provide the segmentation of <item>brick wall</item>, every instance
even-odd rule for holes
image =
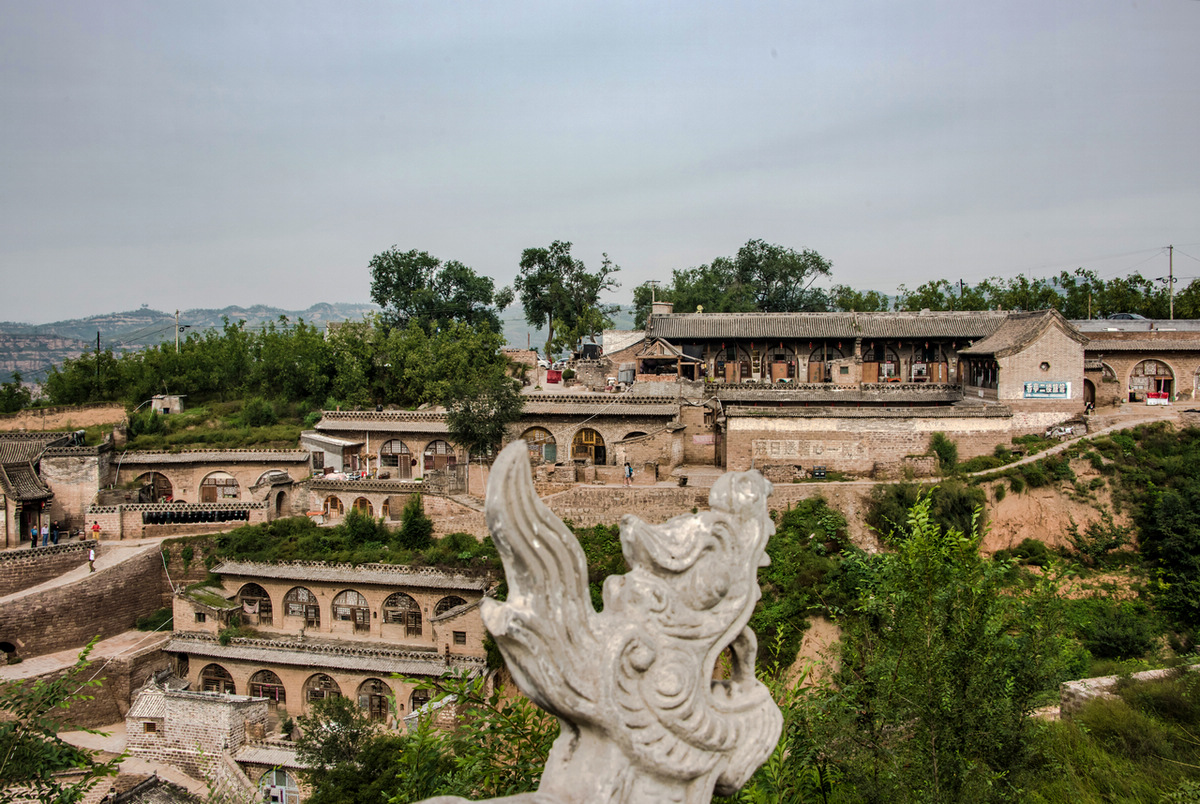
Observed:
[[[128,718],[126,724],[126,745],[131,754],[151,761],[176,766],[198,779],[210,775],[223,750],[233,752],[246,742],[248,733],[264,733],[267,721],[267,701],[199,692],[165,692],[153,687],[142,692],[143,696],[164,696],[166,700],[166,718]],[[156,730],[148,733],[143,724],[153,719]]]
[[[788,416],[738,416],[729,418],[725,449],[728,469],[740,470],[773,466],[801,466],[810,471],[813,465],[823,465],[828,469],[863,475],[871,474],[877,462],[891,462],[927,452],[931,433],[941,431],[958,444],[960,459],[990,453],[996,443],[1007,443],[1011,437],[1011,415],[945,415],[915,416],[881,412],[877,415],[867,413],[843,416],[830,413],[810,417]]]
[[[0,596],[5,596],[21,590],[33,587],[58,576],[87,562],[88,549],[97,543],[89,541],[32,549],[19,549],[0,551]]]
[[[1034,381],[1070,382],[1070,398],[1075,404],[1075,412],[1081,412],[1083,401],[1084,358],[1083,347],[1056,326],[1050,326],[1032,343],[1018,353],[998,359],[1000,367],[997,394],[1002,402],[1014,402],[1023,400],[1024,383]],[[1027,403],[1052,403],[1056,400],[1026,400]],[[1048,367],[1041,369],[1043,362]]]
[[[152,679],[155,674],[172,666],[171,658],[160,649],[167,635],[155,636],[146,634],[152,641],[149,646],[139,649],[135,653],[97,660],[84,675],[84,679],[90,678],[93,673],[99,672],[101,685],[87,688],[86,692],[90,699],[77,701],[70,706],[63,717],[65,722],[78,728],[100,728],[123,720],[128,712],[133,693]]]
[[[98,635],[105,639],[132,628],[137,618],[150,613],[168,604],[169,599],[164,593],[159,548],[153,545],[129,560],[89,575],[74,583],[12,600],[0,609],[0,640],[17,645],[19,656],[28,657],[79,647]]]
[[[246,524],[259,524],[269,521],[273,510],[261,503],[236,503],[236,507],[249,512],[249,521],[205,522],[152,525],[143,523],[143,513],[148,510],[172,510],[172,503],[139,505],[91,506],[85,514],[83,529],[90,535],[93,521],[101,526],[100,539],[105,540],[114,540],[177,536],[197,534],[214,534],[227,531]],[[209,504],[215,510],[227,510],[234,506],[223,506],[219,504]]]
[[[62,450],[65,454],[50,454],[43,456],[40,462],[40,472],[43,479],[54,492],[54,497],[50,503],[50,518],[58,520],[63,527],[77,528],[82,527],[88,506],[92,503],[99,489],[112,480],[112,449],[105,448],[86,455],[86,450]]]

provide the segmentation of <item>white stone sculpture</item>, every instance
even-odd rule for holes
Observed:
[[[621,521],[620,538],[629,573],[605,579],[602,614],[590,602],[585,557],[573,533],[535,496],[525,443],[519,440],[502,451],[493,468],[486,499],[487,522],[506,569],[508,601],[483,600],[482,614],[522,692],[561,721],[561,732],[551,751],[537,792],[493,801],[575,803],[674,802],[696,804],[736,792],[771,753],[779,737],[783,720],[766,687],[755,678],[756,638],[746,624],[760,595],[756,569],[766,564],[765,546],[774,529],[765,505],[772,485],[756,472],[727,473],[716,482],[709,495],[710,512],[681,516],[656,527],[628,514]],[[714,680],[714,666],[726,647],[732,660],[728,679]],[[425,804],[448,804],[465,800],[442,796]]]

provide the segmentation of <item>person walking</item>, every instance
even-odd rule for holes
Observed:
[[[89,547],[88,553],[88,557],[89,571],[93,574],[96,570],[94,565],[95,555],[95,549],[94,545]]]
[[[632,486],[632,481],[633,471],[630,464],[627,460],[624,464],[624,486]]]

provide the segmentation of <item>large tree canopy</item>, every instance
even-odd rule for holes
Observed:
[[[485,322],[496,331],[502,329],[494,305],[502,309],[511,302],[511,291],[495,292],[492,278],[480,275],[464,264],[452,260],[444,263],[427,252],[414,250],[401,252],[394,246],[388,250],[374,256],[369,263],[372,275],[371,299],[382,308],[384,323],[389,326],[403,326],[409,321],[415,321],[428,332],[450,321],[460,321],[473,326]]]
[[[618,305],[600,304],[600,294],[620,286],[613,276],[619,269],[605,254],[600,268],[594,272],[589,272],[583,262],[571,257],[571,242],[555,241],[547,248],[527,248],[522,254],[519,273],[513,285],[524,307],[527,324],[539,329],[547,327],[546,354],[548,358],[561,349],[576,346],[585,336],[594,339],[596,333],[612,325],[611,317]]]
[[[694,312],[701,307],[708,312],[804,312],[829,310],[830,304],[829,293],[811,287],[814,280],[831,275],[830,263],[813,250],[799,251],[755,239],[748,241],[732,258],[718,257],[708,265],[673,271],[671,285],[658,290],[653,294],[658,300],[671,302],[677,312]],[[638,326],[643,326],[650,311],[652,293],[649,282],[634,289],[635,320]]]

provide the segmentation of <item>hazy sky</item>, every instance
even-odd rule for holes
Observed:
[[[8,303],[0,318],[39,322],[147,305],[162,309],[261,303],[299,309],[318,301],[368,301],[370,257],[394,244],[461,261],[507,285],[524,248],[570,239],[575,255],[596,266],[605,250],[621,268],[622,303],[637,283],[730,254],[751,237],[817,251],[833,262],[835,282],[887,291],[937,278],[1038,275],[1083,265],[1109,277],[1136,269],[1152,277],[1166,274],[1165,244],[1176,244],[1176,274],[1200,276],[1200,3],[1195,0],[912,0],[752,3],[224,2],[0,1],[0,274]]]

